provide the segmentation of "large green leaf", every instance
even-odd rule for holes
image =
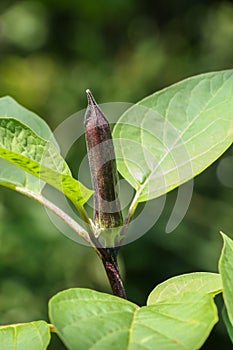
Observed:
[[[151,305],[161,301],[169,299],[174,296],[181,295],[188,292],[192,293],[207,294],[211,293],[215,295],[222,291],[222,285],[221,276],[215,273],[199,272],[193,273],[185,274],[173,277],[158,285],[155,288],[150,294],[147,301],[147,305]]]
[[[224,302],[226,306],[228,316],[231,323],[233,326],[233,270],[233,241],[228,237],[224,234],[222,232],[223,242],[223,247],[220,259],[219,260],[219,271],[221,275],[222,279],[223,289],[223,294]]]
[[[115,126],[113,134],[117,159],[118,169],[122,176],[137,190],[137,201],[140,202],[155,198],[160,196],[192,178],[201,172],[217,159],[231,144],[233,140],[233,70],[228,70],[195,76],[160,91],[146,98],[126,111]]]
[[[185,349],[190,350],[199,349],[209,334],[212,328],[217,321],[217,311],[212,296],[208,294],[204,295],[196,293],[185,293],[178,296],[174,296],[167,300],[148,306],[140,307],[130,302],[114,296],[85,289],[71,289],[66,291],[59,293],[50,300],[49,307],[50,318],[57,330],[59,335],[66,345],[71,350],[75,350],[79,348],[83,350],[91,349],[96,350],[150,350]]]
[[[49,328],[47,323],[43,321],[38,321],[29,323],[22,324],[18,324],[6,326],[0,326],[0,349],[3,350],[43,350],[47,349],[47,347],[50,341],[50,333]]]
[[[1,157],[42,180],[47,182],[64,193],[67,197],[71,199],[76,206],[81,205],[86,202],[92,193],[92,192],[85,187],[79,182],[72,177],[70,170],[68,166],[55,147],[52,143],[41,138],[29,128],[17,120],[12,118],[0,118],[0,157]],[[2,181],[0,182],[4,183],[5,173]],[[23,187],[27,187],[27,183],[25,183]]]

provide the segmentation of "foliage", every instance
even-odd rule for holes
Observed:
[[[201,172],[221,155],[232,142],[232,101],[231,97],[233,88],[232,70],[202,75],[189,79],[153,95],[139,103],[139,106],[148,107],[152,113],[145,113],[142,124],[133,108],[126,112],[115,127],[114,138],[121,141],[115,146],[122,160],[118,163],[118,169],[136,190],[134,199],[129,208],[128,218],[132,217],[138,203],[158,196],[176,187]],[[121,348],[142,349],[145,345],[150,349],[157,347],[164,349],[175,347],[180,348],[199,349],[206,339],[217,320],[217,310],[213,300],[215,295],[222,291],[229,319],[227,322],[228,332],[232,323],[232,311],[229,272],[232,267],[232,241],[224,236],[224,246],[219,265],[220,275],[209,274],[185,275],[180,278],[172,279],[158,286],[149,296],[147,306],[140,307],[128,301],[104,294],[84,289],[72,289],[60,293],[51,299],[49,306],[50,318],[61,338],[69,349],[75,349],[78,343],[84,350],[94,345],[96,349],[113,348]],[[17,110],[9,116],[0,118],[0,154],[4,161],[8,161],[61,190],[72,200],[85,222],[87,215],[83,205],[92,193],[73,178],[67,165],[57,152],[54,143],[47,142],[17,118]],[[42,203],[61,216],[61,212],[41,195],[38,187],[24,180],[19,183],[18,178],[11,172],[12,168],[1,167],[1,184],[12,188]],[[160,117],[165,121],[160,130],[165,141],[169,142],[170,133],[166,134],[168,122],[178,131],[178,139],[172,140],[171,145],[165,143],[165,147],[158,146],[151,137],[147,125],[154,126]],[[175,165],[179,172],[183,167],[178,140],[188,153],[188,161],[191,165],[192,172],[185,172],[185,177],[175,176],[169,153],[175,151],[174,158],[181,160]],[[159,162],[164,166],[164,174],[172,172],[171,176],[167,176],[159,192],[155,192],[154,180],[158,178],[155,165]],[[136,140],[139,146],[139,166],[133,158],[133,148],[127,148],[122,140]],[[77,224],[74,228],[83,238],[92,243],[90,233]],[[1,328],[0,337],[8,333],[10,326]],[[41,348],[46,348],[49,339],[45,338]],[[70,219],[62,214],[63,220],[70,225]],[[12,100],[8,100],[9,105],[16,103]],[[77,188],[69,185],[77,182]],[[181,114],[185,123],[179,121]],[[28,325],[22,326],[22,330],[26,329]],[[9,331],[9,339],[13,332]],[[6,114],[3,108],[2,115]],[[122,128],[123,121],[126,127]],[[132,124],[131,117],[136,126]],[[71,195],[75,190],[75,196]],[[99,321],[100,326],[96,327]],[[67,185],[67,175],[69,180]]]
[[[100,102],[121,101],[134,102],[171,83],[192,75],[232,67],[233,55],[233,24],[232,20],[233,4],[228,0],[222,2],[217,0],[185,2],[117,0],[113,2],[79,1],[58,1],[50,0],[26,1],[2,0],[0,4],[0,45],[1,53],[0,76],[0,96],[7,94],[44,117],[53,130],[67,116],[87,106],[83,91],[90,86]],[[63,236],[50,221],[41,205],[3,187],[0,192],[0,293],[0,307],[1,323],[27,322],[31,320],[47,318],[46,300],[63,288],[76,286],[85,287],[110,292],[107,280],[102,272],[98,258],[90,249],[84,249]],[[126,246],[120,251],[121,271],[127,270],[126,288],[133,301],[142,306],[145,302],[145,297],[154,286],[170,276],[191,271],[215,271],[221,242],[216,232],[220,230],[232,232],[232,148],[196,179],[191,203],[188,212],[173,234],[164,234],[176,197],[176,189],[166,196],[166,203],[161,216],[144,238]],[[216,326],[203,349],[231,348],[222,326]],[[84,143],[81,139],[73,147],[66,159],[75,177],[79,162],[84,154]],[[50,350],[64,349],[62,345],[51,343]]]
[[[119,120],[113,134],[114,138],[119,138],[120,145],[117,156],[120,160],[118,164],[118,168],[122,175],[137,191],[137,202],[146,201],[160,196],[197,175],[205,168],[218,158],[220,154],[232,144],[232,135],[229,131],[232,125],[232,71],[230,71],[206,74],[190,78],[154,94],[146,98],[128,110]]]
[[[0,344],[3,349],[14,349],[16,348],[20,350],[28,350],[33,349],[38,350],[42,350],[46,349],[50,341],[50,336],[49,327],[46,322],[42,321],[33,322],[24,324],[17,324],[9,326],[0,326]]]
[[[143,349],[146,345],[147,349],[167,349],[178,348],[199,349],[209,334],[212,328],[217,321],[217,309],[213,301],[215,294],[223,292],[225,302],[231,302],[228,298],[229,289],[225,265],[225,261],[228,260],[228,268],[233,269],[233,241],[223,234],[224,245],[219,263],[221,275],[208,273],[196,273],[178,276],[159,285],[154,289],[149,297],[147,306],[140,307],[128,301],[117,297],[87,289],[70,289],[59,293],[52,298],[49,303],[49,312],[51,320],[56,327],[56,331],[69,349],[76,349],[78,344],[83,350],[93,348],[98,349],[106,349],[110,346],[114,349]],[[45,322],[39,321],[25,324],[0,327],[0,341],[8,350],[13,349],[12,336],[15,343],[24,344],[24,349],[30,349],[32,342],[35,349],[46,349],[48,342],[48,329],[52,327],[47,326],[47,332]],[[226,305],[228,314],[232,314],[232,308],[230,303]],[[233,327],[230,320],[226,327]],[[11,331],[17,327],[17,332]],[[40,337],[37,336],[40,331]]]

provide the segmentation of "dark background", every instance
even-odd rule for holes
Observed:
[[[10,95],[22,104],[44,118],[53,129],[67,117],[86,106],[85,88],[91,88],[100,103],[118,101],[135,102],[153,92],[189,76],[204,72],[233,68],[233,4],[229,1],[165,0],[161,1],[137,0],[88,1],[74,0],[15,1],[3,0],[0,4],[0,96]],[[110,291],[102,266],[91,249],[77,244],[58,232],[49,220],[43,208],[32,201],[7,189],[0,188],[0,324],[47,319],[47,301],[56,292],[71,287],[87,287],[102,291]],[[173,233],[165,235],[165,228],[176,197],[176,190],[168,195],[164,212],[152,230],[137,241],[121,248],[120,260],[129,299],[141,305],[145,303],[146,297],[156,284],[174,275],[197,271],[217,271],[217,263],[221,248],[220,229],[233,238],[232,217],[233,177],[231,168],[225,169],[224,177],[218,177],[217,172],[223,158],[232,157],[232,147],[214,164],[195,179],[195,186],[191,204],[186,217]],[[210,337],[202,349],[232,349],[222,321],[214,329]],[[53,337],[49,350],[65,349],[63,345]],[[217,298],[220,309],[222,300]],[[70,157],[71,163],[75,157]]]

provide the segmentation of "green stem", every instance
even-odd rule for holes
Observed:
[[[48,324],[49,329],[51,333],[57,333],[57,331],[54,325],[52,324]]]
[[[132,201],[130,206],[126,217],[124,221],[123,226],[120,232],[119,237],[120,237],[118,249],[119,251],[119,248],[122,244],[126,236],[126,233],[128,229],[130,222],[137,208],[138,204],[137,200],[138,198],[138,193],[137,191]]]
[[[35,200],[50,210],[63,220],[66,224],[70,227],[79,235],[91,245],[93,245],[92,244],[90,240],[88,232],[80,225],[67,214],[53,203],[40,194],[32,191],[23,187],[17,186],[16,185],[15,190],[22,194],[26,195],[26,196]]]

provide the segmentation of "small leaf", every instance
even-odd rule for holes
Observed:
[[[200,173],[215,161],[231,144],[233,140],[233,70],[225,71],[204,74],[190,78],[160,91],[146,98],[126,111],[115,126],[113,133],[118,169],[121,174],[137,191],[137,201],[141,202],[158,197],[177,187]]]
[[[0,118],[0,157],[10,162],[33,175],[48,183],[64,193],[77,207],[85,203],[89,198],[92,192],[72,177],[71,173],[68,166],[53,144],[41,138],[25,125],[17,120],[10,118]],[[27,183],[25,183],[23,187],[27,187]]]
[[[221,275],[222,279],[223,289],[223,297],[226,307],[230,322],[233,326],[233,287],[232,289],[233,283],[233,241],[228,237],[224,234],[222,232],[223,242],[223,247],[219,261],[219,271]]]
[[[230,321],[228,315],[225,305],[222,310],[222,314],[223,320],[227,329],[228,334],[232,343],[233,343],[233,326]]]
[[[49,328],[47,323],[43,321],[32,322],[23,324],[19,324],[3,326],[0,327],[0,348],[3,350],[43,350],[47,349],[47,347],[50,341],[50,333]]]
[[[57,294],[49,301],[49,312],[50,318],[62,340],[70,350],[75,350],[79,348],[83,350],[93,349],[98,350],[150,350],[185,349],[192,350],[199,349],[209,334],[212,328],[217,321],[217,310],[213,300],[213,296],[207,294],[203,295],[198,293],[185,293],[149,306],[140,307],[126,300],[114,296],[85,289],[71,289]]]
[[[158,285],[155,288],[150,294],[147,301],[147,305],[151,305],[161,301],[169,299],[175,296],[181,295],[188,292],[192,293],[205,294],[210,294],[216,295],[222,291],[222,286],[221,275],[214,273],[199,272],[193,273],[185,274],[173,277]]]

